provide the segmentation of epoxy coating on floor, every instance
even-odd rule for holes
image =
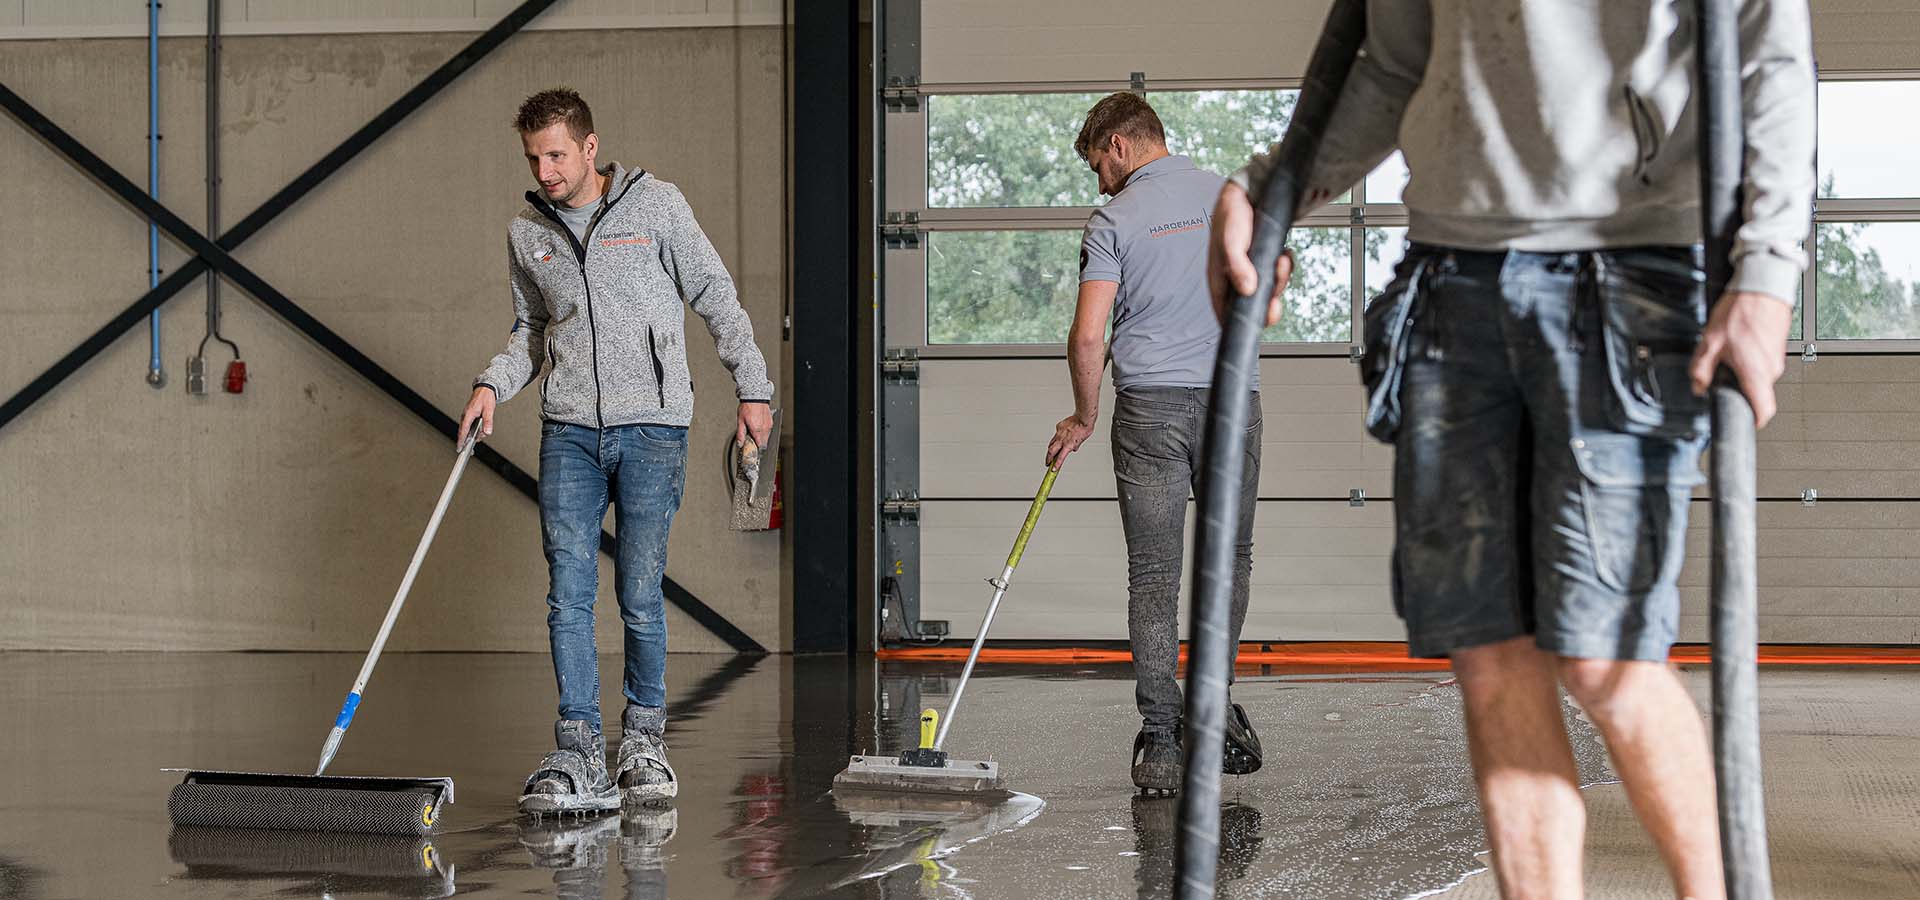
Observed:
[[[835,797],[827,789],[852,752],[893,751],[913,735],[921,707],[943,708],[958,666],[817,659],[674,656],[669,663],[670,751],[683,785],[674,808],[581,820],[518,818],[512,805],[527,771],[550,746],[553,685],[545,656],[520,654],[394,655],[385,660],[333,770],[342,774],[452,775],[459,791],[438,835],[417,839],[171,828],[166,816],[167,766],[298,772],[308,769],[358,656],[327,654],[0,654],[0,771],[0,900],[141,897],[553,896],[579,898],[992,897],[1168,897],[1177,800],[1137,798],[1125,772],[1136,722],[1127,667],[982,668],[946,746],[957,757],[999,760],[1016,795],[996,805],[917,797]],[[1302,898],[1489,896],[1458,703],[1447,673],[1333,675],[1243,671],[1235,690],[1266,742],[1267,768],[1223,785],[1220,896]],[[1762,682],[1778,896],[1830,898],[1920,896],[1920,707],[1911,670],[1766,670]],[[1588,871],[1593,896],[1663,896],[1659,863],[1626,816],[1596,734],[1571,708],[1567,717],[1594,812]],[[618,718],[617,659],[603,659],[610,717]]]

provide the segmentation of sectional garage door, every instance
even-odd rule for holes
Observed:
[[[1045,441],[1072,405],[1062,344],[1074,297],[1078,232],[1099,197],[1071,146],[1083,110],[1106,91],[1140,89],[1166,120],[1173,150],[1224,173],[1284,122],[1325,2],[1164,4],[1140,1],[1048,4],[961,0],[921,8],[915,81],[897,84],[884,122],[884,207],[890,221],[883,261],[884,348],[919,355],[911,403],[886,415],[911,417],[909,450],[891,446],[888,482],[918,498],[917,551],[883,564],[916,574],[919,614],[971,632],[1042,471]],[[1780,392],[1782,414],[1760,439],[1762,639],[1786,642],[1920,643],[1920,307],[1920,183],[1903,138],[1886,130],[1884,113],[1920,104],[1920,50],[1852,28],[1859,4],[1831,3],[1814,10],[1821,78],[1821,198],[1801,307]],[[1356,371],[1348,356],[1363,299],[1385,282],[1405,235],[1397,158],[1311,219],[1296,243],[1309,274],[1284,327],[1269,334],[1261,365],[1265,434],[1248,640],[1401,639],[1387,585],[1392,519],[1391,451],[1363,433]],[[1107,438],[1110,385],[1098,434],[1067,465],[994,630],[998,637],[1055,640],[1124,640],[1126,565]],[[1706,505],[1697,501],[1685,572],[1683,640],[1706,639]],[[1137,28],[1104,28],[1116,21],[1153,24],[1151,41]]]

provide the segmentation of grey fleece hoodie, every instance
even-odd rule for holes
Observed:
[[[731,279],[678,188],[645,172],[610,163],[599,171],[611,176],[607,192],[581,243],[535,191],[509,226],[509,273],[515,320],[506,348],[474,382],[491,388],[499,402],[507,401],[547,369],[542,393],[545,420],[598,428],[635,424],[690,425],[693,408],[693,387],[687,362],[683,301],[704,319],[724,365],[732,372],[740,401],[771,401],[774,389]]]
[[[1412,241],[1481,250],[1570,251],[1639,245],[1686,245],[1700,241],[1693,3],[1676,0],[1368,0],[1368,34],[1308,177],[1308,206],[1317,206],[1351,186],[1399,146],[1413,175],[1404,194]],[[1799,245],[1809,231],[1814,180],[1814,76],[1809,16],[1806,0],[1741,0],[1738,18],[1746,159],[1743,226],[1737,232],[1730,289],[1763,292],[1791,303],[1806,257]],[[1275,161],[1265,153],[1232,178],[1243,187],[1263,183]]]

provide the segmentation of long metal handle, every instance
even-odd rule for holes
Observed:
[[[1765,818],[1759,739],[1757,668],[1757,555],[1755,418],[1750,404],[1723,368],[1712,392],[1712,541],[1710,626],[1715,769],[1722,858],[1729,900],[1769,900],[1773,897]],[[1740,196],[1745,154],[1737,0],[1697,0],[1698,34],[1697,62],[1700,108],[1701,203],[1708,301],[1718,303],[1732,275],[1731,249],[1741,218]]]
[[[355,714],[365,688],[431,544],[448,508],[458,482],[477,444],[479,428],[476,422],[462,446],[424,533],[413,555],[406,573],[391,603],[376,637],[324,743],[315,775],[323,774],[336,753]]]
[[[973,644],[933,746],[935,750],[940,749],[952,724],[966,685],[972,673],[998,607],[1010,584],[1013,573],[1022,556],[1058,474],[1058,468],[1049,468],[1033,501],[1001,575],[988,581],[996,588]]]
[[[1245,461],[1246,423],[1266,302],[1274,287],[1274,272],[1314,157],[1366,33],[1365,0],[1335,0],[1308,65],[1303,85],[1271,176],[1254,201],[1256,215],[1250,256],[1259,278],[1254,292],[1231,303],[1212,383],[1205,441],[1206,459],[1199,505],[1186,716],[1186,770],[1180,803],[1175,858],[1177,896],[1185,900],[1212,898],[1219,853],[1219,797],[1228,686],[1234,650],[1229,639],[1230,596],[1239,524],[1238,508]]]

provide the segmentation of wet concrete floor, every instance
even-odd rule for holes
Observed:
[[[308,771],[357,656],[324,654],[96,654],[0,653],[0,900],[141,897],[555,896],[584,898],[989,897],[1157,897],[1169,895],[1176,800],[1136,798],[1125,773],[1134,728],[1130,673],[1123,667],[982,668],[947,744],[956,757],[999,760],[1017,795],[993,806],[918,798],[835,798],[827,788],[852,752],[892,751],[911,738],[922,706],[943,707],[958,666],[815,659],[674,656],[669,664],[670,744],[683,789],[674,809],[581,820],[521,820],[512,805],[524,775],[550,744],[553,682],[545,656],[518,654],[393,655],[385,659],[333,770],[341,774],[452,775],[459,789],[440,834],[425,840],[171,828],[166,815],[167,766],[270,771]],[[1267,769],[1223,786],[1221,897],[1404,898],[1473,887],[1482,846],[1455,692],[1445,673],[1284,673],[1247,670],[1235,690],[1267,743]],[[1584,781],[1611,781],[1596,733],[1568,709]],[[1903,778],[1867,772],[1848,795],[1893,791],[1893,809],[1919,807],[1910,769]],[[1920,896],[1920,854],[1895,854],[1882,863],[1906,883]],[[1920,846],[1920,822],[1893,818],[1908,847]],[[1821,691],[1860,673],[1806,673]],[[1908,699],[1920,673],[1894,673],[1899,694]],[[1800,777],[1771,758],[1774,782]],[[1825,735],[1828,750],[1850,746],[1847,733]]]

